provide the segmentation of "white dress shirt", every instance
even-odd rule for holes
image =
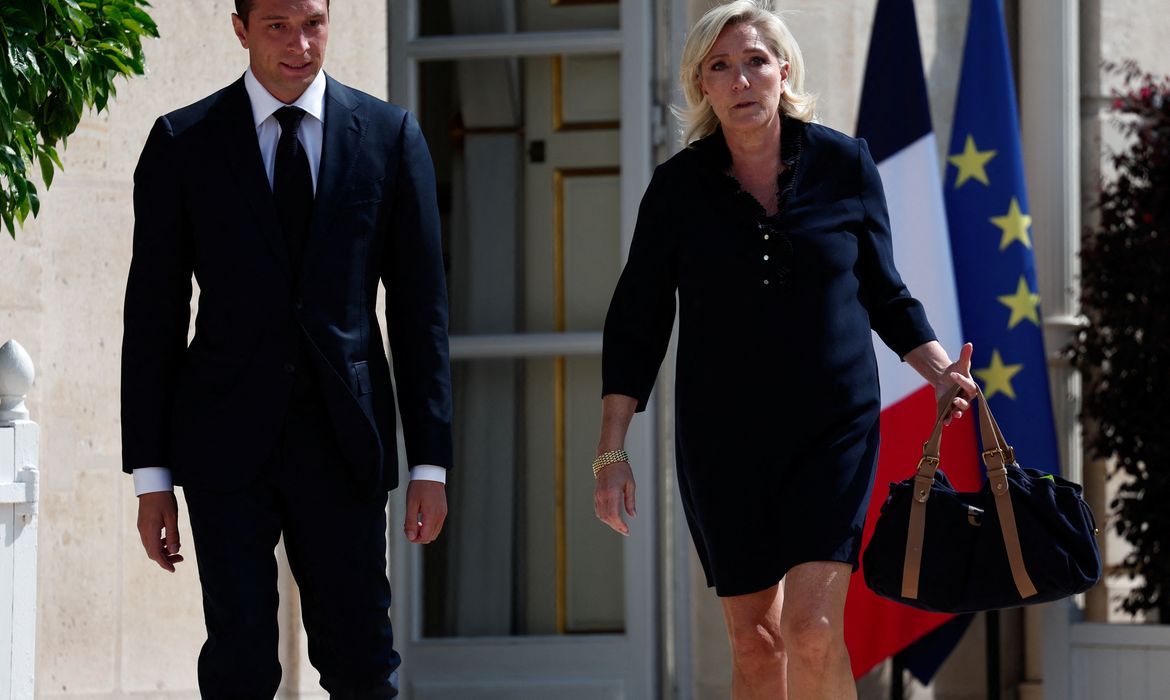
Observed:
[[[276,150],[282,129],[274,113],[286,105],[269,93],[258,81],[249,67],[244,75],[244,83],[251,105],[258,142],[266,174],[271,188],[273,184]],[[322,70],[293,104],[306,112],[297,131],[297,137],[308,158],[314,191],[317,185],[323,140],[325,105],[326,77]],[[153,492],[174,490],[170,469],[163,467],[143,467],[132,470],[136,495]],[[415,465],[410,468],[410,479],[446,482],[446,469],[435,465]]]

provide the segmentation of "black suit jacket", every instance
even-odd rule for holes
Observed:
[[[398,484],[394,388],[375,310],[378,280],[386,286],[386,318],[408,458],[411,463],[452,467],[450,386],[447,335],[447,302],[432,162],[416,120],[406,111],[327,78],[322,154],[314,208],[302,269],[292,270],[260,153],[247,92],[242,79],[203,100],[157,119],[135,170],[133,254],[125,301],[122,379],[123,468],[170,467],[176,484],[226,489],[254,477],[276,443],[289,402],[295,372],[314,371],[345,459],[355,479],[366,488],[389,489]],[[200,290],[194,336],[188,346],[192,276]],[[295,366],[306,355],[311,368]]]

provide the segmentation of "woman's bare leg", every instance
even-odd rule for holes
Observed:
[[[780,627],[788,657],[787,674],[788,697],[803,700],[855,700],[857,696],[844,637],[844,609],[851,571],[850,565],[837,562],[809,562],[795,567],[788,572],[784,580],[785,598],[780,620]]]
[[[781,614],[784,601],[784,588],[779,584],[763,591],[744,595],[721,598],[733,658],[732,700],[787,700],[786,661],[785,646],[781,636]]]

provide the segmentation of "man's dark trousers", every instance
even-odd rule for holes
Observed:
[[[397,668],[401,660],[394,648],[388,610],[392,596],[386,577],[386,493],[359,492],[348,479],[338,479],[339,449],[314,378],[304,371],[297,371],[292,399],[279,441],[262,474],[252,482],[228,491],[186,488],[185,495],[197,557],[208,636],[199,657],[199,686],[204,699],[274,698],[282,673],[278,662],[277,573],[274,549],[281,534],[300,596],[302,617],[309,638],[309,660],[321,675],[321,685],[334,698],[383,698],[397,696]]]

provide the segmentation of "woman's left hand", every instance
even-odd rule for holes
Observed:
[[[932,383],[935,389],[936,400],[946,395],[957,383],[963,391],[953,401],[950,415],[944,420],[944,425],[949,425],[950,421],[959,419],[970,406],[970,401],[974,399],[978,392],[977,386],[971,376],[971,359],[973,352],[973,345],[968,342],[961,349],[959,359],[946,367]]]
[[[937,402],[957,384],[963,389],[953,401],[950,414],[944,419],[944,424],[949,425],[951,421],[960,418],[969,407],[971,402],[978,394],[978,388],[971,376],[971,362],[973,347],[971,343],[965,343],[961,349],[959,359],[952,362],[947,352],[936,339],[917,346],[902,358],[910,365],[934,388]]]

